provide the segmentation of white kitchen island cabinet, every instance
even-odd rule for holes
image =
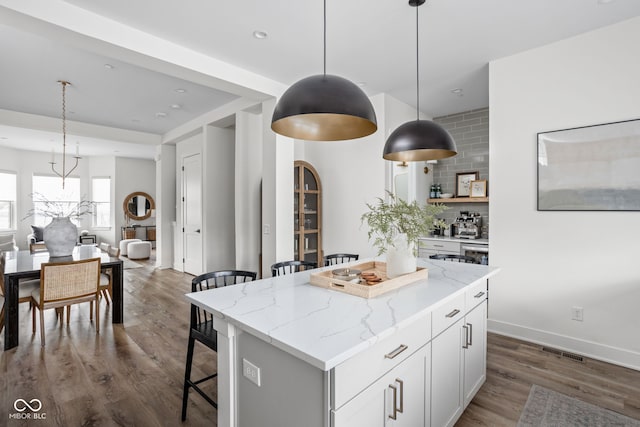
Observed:
[[[434,423],[434,403],[445,386],[438,374],[450,368],[439,365],[454,363],[439,353],[458,352],[456,403],[463,408],[456,412],[455,420],[484,380],[486,344],[481,344],[486,330],[486,303],[487,281],[498,269],[486,266],[420,259],[418,265],[429,269],[429,277],[378,297],[367,299],[309,285],[309,271],[195,293],[187,294],[189,301],[214,313],[214,326],[218,332],[218,427],[268,427],[439,426]],[[437,340],[451,329],[458,335],[445,343]],[[473,341],[474,353],[468,353],[469,341]],[[451,317],[445,317],[455,310],[459,311]]]

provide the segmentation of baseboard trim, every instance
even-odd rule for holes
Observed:
[[[487,324],[488,331],[494,333],[542,345],[551,346],[566,351],[579,354],[594,359],[640,371],[640,353],[571,337],[509,323],[488,319]]]

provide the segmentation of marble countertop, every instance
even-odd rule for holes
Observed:
[[[489,240],[485,238],[473,239],[467,239],[445,236],[431,236],[427,237],[422,237],[418,240],[432,240],[449,241],[463,243],[489,245]]]
[[[491,276],[498,272],[498,268],[480,265],[422,259],[418,259],[418,265],[430,269],[428,278],[374,298],[367,299],[311,285],[308,271],[195,293],[185,294],[188,300],[236,326],[258,337],[320,369],[327,371],[386,337],[407,326],[443,303],[463,292],[466,287]],[[337,268],[333,266],[313,271]],[[367,260],[353,262],[360,263]]]

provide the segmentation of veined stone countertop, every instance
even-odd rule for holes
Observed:
[[[488,245],[490,240],[484,238],[476,239],[468,239],[452,237],[444,236],[446,237],[438,236],[431,236],[427,237],[422,237],[418,240],[436,240],[445,241],[458,242],[463,244],[467,243],[472,244],[477,244]]]
[[[371,299],[363,298],[309,284],[309,271],[199,292],[185,294],[188,300],[241,329],[295,356],[320,369],[327,371],[379,341],[418,320],[445,302],[464,292],[466,288],[497,273],[499,268],[481,265],[431,260],[419,258],[418,265],[429,269],[428,278]],[[310,271],[318,271],[337,268],[332,266]],[[361,260],[341,265],[361,263],[368,260]]]

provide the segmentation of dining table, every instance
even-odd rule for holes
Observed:
[[[113,257],[102,251],[94,245],[82,245],[75,247],[71,256],[63,257],[50,257],[46,251],[32,253],[28,250],[10,251],[5,252],[6,259],[4,272],[5,290],[5,334],[4,351],[9,350],[18,346],[19,342],[19,318],[18,313],[20,281],[24,279],[40,279],[41,265],[47,263],[64,262],[95,258],[100,258],[102,271],[112,270],[112,304],[112,323],[116,324],[123,323],[123,261],[117,257]]]

